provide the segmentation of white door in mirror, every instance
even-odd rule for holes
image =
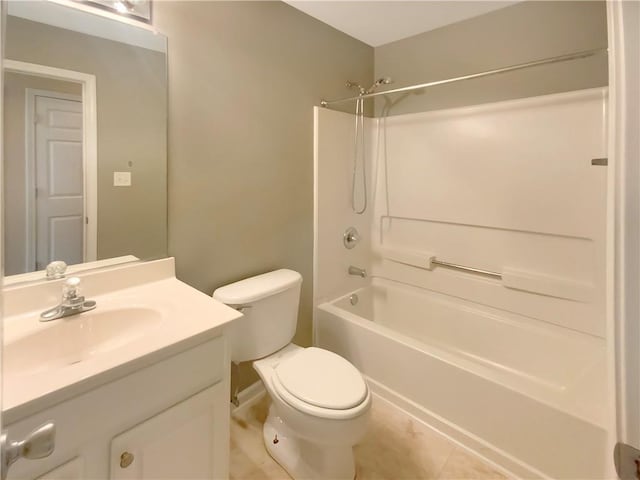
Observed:
[[[83,263],[84,193],[82,139],[82,103],[78,101],[41,95],[35,95],[35,105],[37,120],[35,128],[36,230],[36,255],[37,269],[41,269],[54,260],[63,260],[68,264]]]

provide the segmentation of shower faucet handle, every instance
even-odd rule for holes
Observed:
[[[343,233],[343,243],[346,249],[350,249],[354,248],[358,244],[360,240],[360,235],[355,227],[350,227]]]

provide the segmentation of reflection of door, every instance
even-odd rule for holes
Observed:
[[[82,101],[59,98],[37,94],[34,99],[36,116],[34,142],[35,162],[36,269],[41,270],[52,260],[62,260],[69,264],[83,263],[84,189],[82,149]]]

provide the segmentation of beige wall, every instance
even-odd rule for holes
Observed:
[[[382,46],[375,49],[375,76],[390,76],[395,79],[394,87],[418,84],[590,49],[607,48],[606,10],[604,1],[527,1],[477,17]],[[460,82],[452,85],[431,88],[419,94],[413,94],[403,99],[392,108],[391,115],[467,105],[567,91],[607,85],[607,55],[592,58],[564,63],[538,67],[491,77]],[[381,112],[382,102],[377,102],[377,113]]]
[[[5,56],[10,59],[46,65],[93,74],[97,77],[98,146],[98,259],[130,254],[143,258],[165,257],[167,249],[166,190],[166,58],[162,53],[9,16],[7,22]],[[113,171],[132,171],[132,188],[113,187]]]
[[[333,97],[348,94],[343,85],[347,79],[370,79],[373,75],[373,49],[280,2],[157,2],[154,7],[154,23],[169,40],[169,253],[176,257],[177,274],[180,279],[208,294],[219,286],[249,276],[282,267],[298,270],[304,277],[301,310],[295,342],[306,345],[311,343],[313,227],[313,108],[322,96]],[[245,385],[257,377],[243,376]]]
[[[79,84],[8,72],[5,75],[4,95],[3,99],[5,120],[4,125],[4,201],[7,206],[4,217],[5,275],[11,275],[26,272],[28,267],[26,263],[26,234],[27,220],[26,197],[25,119],[26,89],[36,89],[81,96],[82,92]]]

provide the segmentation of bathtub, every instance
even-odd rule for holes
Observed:
[[[577,479],[604,478],[606,469],[605,346],[604,340],[500,310],[388,280],[373,278],[371,285],[316,307],[314,323],[315,344],[338,353],[348,359],[366,375],[373,390],[411,413],[446,435],[517,476],[525,478],[539,477]]]

